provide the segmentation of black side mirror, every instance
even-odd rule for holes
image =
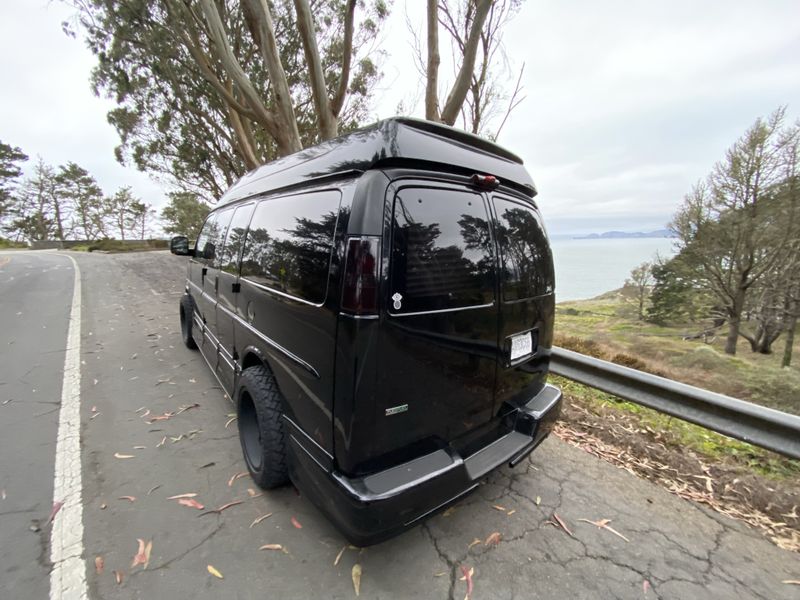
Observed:
[[[189,239],[185,236],[175,236],[170,241],[170,252],[176,255],[187,256],[192,254],[189,245]]]

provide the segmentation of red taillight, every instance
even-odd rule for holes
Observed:
[[[484,188],[490,189],[494,189],[498,187],[500,183],[498,179],[494,176],[488,175],[473,174],[471,178],[473,185]]]
[[[378,301],[379,264],[380,250],[380,238],[376,236],[361,236],[348,238],[342,304],[342,309],[357,314],[377,313]]]

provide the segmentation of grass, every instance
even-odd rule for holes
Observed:
[[[745,400],[800,415],[800,366],[781,367],[783,339],[777,341],[772,355],[753,354],[747,343],[740,343],[735,357],[723,352],[724,332],[708,342],[682,339],[687,335],[702,330],[700,326],[662,327],[639,321],[636,314],[637,308],[622,289],[590,300],[562,303],[556,308],[555,344],[566,348]],[[717,461],[728,461],[774,479],[800,478],[800,463],[633,403],[622,401],[612,396],[562,378],[555,378],[569,397],[594,413],[601,414],[608,408],[634,417],[641,427],[664,434],[670,443]],[[794,349],[795,363],[800,363],[800,335]]]
[[[608,293],[590,300],[562,303],[556,309],[555,344],[608,359],[619,355],[623,363],[626,356],[635,357],[639,364],[638,368],[710,390],[795,414],[800,414],[800,334],[795,337],[794,364],[786,368],[781,367],[784,339],[780,337],[773,347],[773,355],[752,353],[748,343],[742,339],[738,345],[736,357],[724,353],[725,331],[720,331],[713,340],[687,340],[682,338],[703,330],[701,325],[688,325],[663,327],[637,320],[635,305],[623,289]],[[595,345],[589,352],[579,347],[588,343]]]
[[[621,400],[616,397],[561,377],[552,376],[551,381],[560,388],[570,400],[576,401],[592,412],[600,415],[608,410],[619,411],[635,417],[639,426],[653,432],[658,432],[671,446],[687,451],[693,451],[715,462],[727,461],[743,466],[769,478],[779,480],[796,478],[800,477],[800,462],[785,458],[747,443],[739,441],[637,404]]]
[[[169,242],[165,240],[147,240],[123,241],[111,239],[103,239],[70,247],[69,250],[91,252],[95,251],[116,252],[134,252],[138,251],[167,249],[169,246]]]
[[[27,248],[28,246],[25,242],[17,242],[0,237],[0,249],[19,248]]]

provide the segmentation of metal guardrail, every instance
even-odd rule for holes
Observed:
[[[795,459],[800,459],[800,417],[626,367],[553,346],[551,355],[550,372],[619,397],[720,433],[776,452]]]

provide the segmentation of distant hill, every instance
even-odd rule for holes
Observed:
[[[648,232],[633,232],[611,231],[605,232],[600,234],[594,233],[582,236],[576,236],[572,239],[614,239],[637,238],[670,238],[675,236],[669,229],[662,229]]]

